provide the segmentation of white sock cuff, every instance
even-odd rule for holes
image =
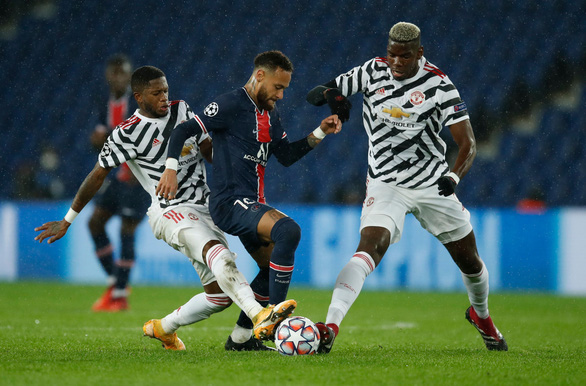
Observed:
[[[206,295],[206,301],[210,303],[211,303],[212,306],[216,306],[225,308],[231,305],[232,301],[228,295],[222,293],[220,294],[207,294],[206,292],[205,297]]]
[[[361,251],[362,252],[357,252],[352,256],[351,261],[353,261],[363,268],[365,271],[366,276],[367,276],[372,272],[373,272],[376,266],[375,262],[369,254],[365,252]]]
[[[476,278],[480,279],[488,274],[488,272],[484,263],[483,264],[481,270],[477,273],[471,274],[467,274],[463,272],[461,272],[463,276],[470,279],[474,279]]]
[[[208,251],[206,255],[206,263],[208,266],[212,271],[213,273],[213,268],[214,262],[218,260],[218,257],[222,255],[225,251],[226,252],[230,255],[231,258],[231,254],[230,252],[226,247],[221,244],[217,244],[217,245],[212,246]]]

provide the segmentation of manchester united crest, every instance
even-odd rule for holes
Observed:
[[[425,98],[425,97],[424,93],[418,90],[416,90],[412,92],[410,96],[410,102],[415,106],[421,105],[424,102]]]

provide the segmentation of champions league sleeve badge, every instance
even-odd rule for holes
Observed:
[[[215,102],[211,102],[204,110],[204,114],[207,116],[211,117],[215,116],[218,112],[219,108],[218,104]]]

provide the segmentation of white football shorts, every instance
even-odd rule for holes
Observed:
[[[422,227],[432,234],[443,244],[460,240],[469,234],[473,230],[470,221],[470,214],[454,194],[447,197],[439,195],[437,185],[419,189],[406,189],[375,180],[370,180],[367,187],[366,199],[363,204],[360,230],[370,226],[383,227],[389,230],[391,235],[391,244],[398,242],[401,237],[404,225],[405,216],[411,212],[420,223]]]
[[[224,234],[213,222],[207,208],[194,205],[181,205],[170,208],[162,209],[158,208],[158,205],[152,205],[147,214],[149,219],[149,223],[156,238],[163,240],[172,247],[187,256],[200,277],[202,285],[206,285],[217,280],[207,265],[203,262],[202,252],[205,245],[212,240],[217,240],[227,247],[228,243]],[[178,236],[182,230],[189,230],[189,237],[187,238]]]

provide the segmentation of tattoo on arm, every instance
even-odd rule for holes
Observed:
[[[310,134],[307,138],[307,140],[311,148],[315,148],[321,141],[321,140],[317,138],[312,134]]]

